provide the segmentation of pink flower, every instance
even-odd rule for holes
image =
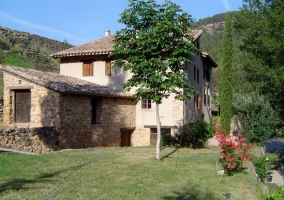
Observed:
[[[242,135],[243,134],[239,133],[238,132],[237,137],[242,137]]]

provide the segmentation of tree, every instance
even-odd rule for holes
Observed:
[[[232,80],[231,76],[232,72],[232,67],[233,49],[232,28],[231,20],[230,17],[229,13],[227,13],[225,19],[225,28],[222,47],[222,72],[220,90],[220,106],[221,110],[220,115],[220,121],[222,126],[222,130],[226,130],[229,135],[230,132],[230,126],[232,115]]]
[[[128,8],[124,10],[120,17],[119,22],[125,24],[126,27],[116,32],[114,42],[114,49],[111,54],[116,59],[112,67],[122,67],[133,74],[131,78],[125,83],[124,87],[128,91],[132,88],[137,88],[134,95],[137,102],[142,99],[148,99],[153,101],[156,105],[157,131],[156,158],[160,159],[160,144],[161,132],[159,112],[159,106],[164,98],[168,98],[171,94],[175,94],[175,98],[179,100],[188,100],[193,93],[197,93],[194,87],[190,86],[186,76],[184,76],[185,63],[189,63],[193,60],[193,55],[198,52],[194,44],[193,38],[189,33],[189,29],[192,19],[190,15],[182,11],[180,7],[168,0],[161,4],[157,4],[155,0],[131,0]]]
[[[283,0],[245,0],[243,7],[240,12],[236,14],[234,26],[238,34],[243,37],[243,44],[240,49],[243,53],[243,60],[244,70],[248,79],[256,89],[268,99],[275,110],[281,117],[283,121],[284,117],[284,75],[283,77],[284,69],[284,38],[283,34],[284,30],[284,4]]]

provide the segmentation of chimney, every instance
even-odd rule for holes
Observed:
[[[105,37],[110,36],[110,30],[105,30]]]

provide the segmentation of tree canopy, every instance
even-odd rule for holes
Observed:
[[[114,50],[110,56],[115,56],[114,67],[121,67],[133,73],[133,76],[129,79],[125,85],[126,90],[130,90],[133,87],[137,87],[135,95],[138,102],[141,98],[150,99],[154,102],[160,104],[163,98],[167,98],[172,93],[176,94],[176,98],[180,100],[187,100],[190,95],[196,90],[188,84],[187,76],[184,76],[185,63],[190,63],[194,54],[198,51],[195,46],[192,37],[189,33],[189,29],[192,19],[190,15],[182,11],[180,7],[168,0],[163,4],[158,4],[153,0],[131,0],[128,8],[121,15],[119,22],[125,24],[126,27],[115,33]]]
[[[246,73],[248,79],[256,89],[268,98],[274,108],[281,116],[283,120],[284,118],[284,60],[284,0],[245,0],[243,7],[235,16],[235,24],[234,26],[243,39],[243,44],[241,48],[243,58],[244,70]]]
[[[132,88],[136,88],[135,95],[137,101],[144,99],[149,99],[156,103],[157,132],[156,157],[158,160],[160,156],[160,140],[161,134],[159,112],[159,106],[164,98],[168,98],[171,94],[175,94],[175,98],[179,100],[185,100],[189,99],[191,94],[197,92],[195,88],[189,85],[188,79],[184,71],[187,63],[190,63],[198,50],[195,46],[194,41],[189,29],[192,22],[191,15],[185,12],[177,5],[168,0],[161,4],[157,4],[155,0],[130,0],[129,6],[120,16],[119,22],[124,24],[126,27],[116,32],[114,42],[114,49],[110,56],[116,58],[112,67],[122,67],[126,70],[132,72],[132,76],[125,84],[124,86],[128,92]]]

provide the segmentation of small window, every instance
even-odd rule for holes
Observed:
[[[106,76],[110,76],[111,74],[111,61],[105,61],[105,74]]]
[[[207,105],[210,106],[210,90],[208,86],[207,91]]]
[[[93,62],[83,62],[83,76],[93,76]]]
[[[96,98],[92,98],[91,104],[92,106],[92,113],[91,120],[91,124],[94,125],[98,124],[98,116],[97,118],[98,114],[98,99]]]
[[[199,69],[197,69],[197,83],[199,83]]]
[[[144,109],[151,109],[151,100],[146,99],[142,99],[141,104],[141,108]]]
[[[206,103],[207,105],[207,101],[206,96],[207,96],[206,92],[206,88],[204,88],[204,102],[203,102],[205,107]]]

